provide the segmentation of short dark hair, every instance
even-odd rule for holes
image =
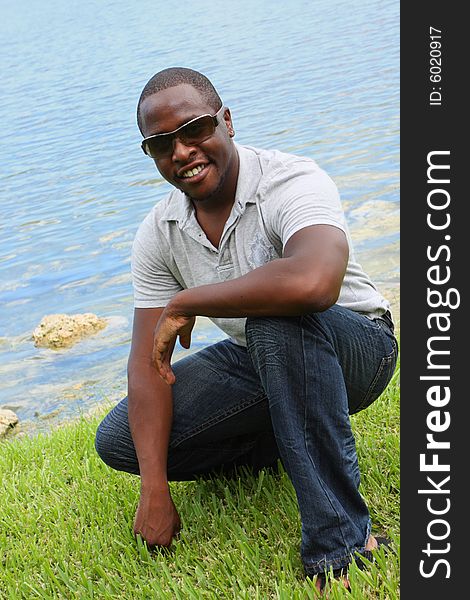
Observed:
[[[199,91],[203,97],[215,112],[222,107],[222,100],[212,84],[206,76],[199,72],[186,67],[170,67],[155,74],[147,83],[143,89],[140,96],[137,107],[137,124],[142,133],[142,124],[140,112],[141,105],[145,98],[158,92],[182,84],[189,84]]]

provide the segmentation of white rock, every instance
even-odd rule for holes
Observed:
[[[43,317],[39,325],[33,332],[33,337],[36,346],[55,348],[60,348],[69,347],[84,337],[91,335],[106,327],[106,320],[98,317],[92,313],[70,315],[64,314],[54,314]]]
[[[4,436],[17,424],[19,420],[16,414],[12,411],[8,409],[0,409],[0,438]]]

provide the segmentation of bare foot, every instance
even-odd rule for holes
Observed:
[[[326,577],[326,583],[324,577],[318,576],[315,583],[315,587],[320,596],[324,598],[329,598],[330,576]],[[337,580],[341,582],[347,590],[350,590],[350,583],[346,573],[337,579]]]
[[[326,598],[328,597],[328,578],[325,585],[324,578],[318,576],[315,584],[316,590]],[[376,549],[378,545],[377,541],[374,536],[370,535],[364,550],[369,551]],[[345,588],[349,590],[350,588],[350,583],[346,574],[337,579],[342,582]]]
[[[371,535],[370,535],[367,542],[366,547],[365,545],[365,550],[369,551],[372,550],[376,549],[378,546],[377,540]]]

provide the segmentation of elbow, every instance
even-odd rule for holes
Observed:
[[[322,299],[317,301],[315,312],[322,312],[328,309],[334,305],[337,301],[339,297],[339,293],[334,293],[336,294],[331,294],[327,296],[323,296]]]
[[[305,302],[304,307],[303,314],[309,314],[313,313],[324,312],[335,304],[338,298],[338,295],[332,295],[328,296],[322,296],[314,299],[310,298],[309,300]]]
[[[307,314],[325,311],[334,305],[337,301],[339,297],[341,289],[341,285],[327,285],[317,283],[313,285],[308,285],[303,288],[302,298],[301,301],[303,314]]]

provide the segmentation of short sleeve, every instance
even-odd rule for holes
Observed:
[[[283,248],[291,237],[298,231],[308,226],[320,224],[333,225],[346,233],[347,229],[338,191],[333,181],[313,160],[301,159],[283,165],[274,173],[263,191],[263,208],[265,223],[269,233],[281,240]]]
[[[169,251],[165,257],[162,249],[163,241],[159,235],[155,223],[153,210],[144,220],[140,226],[135,237],[132,249],[131,267],[134,292],[134,308],[152,308],[163,307],[183,288],[171,271],[168,265]]]

